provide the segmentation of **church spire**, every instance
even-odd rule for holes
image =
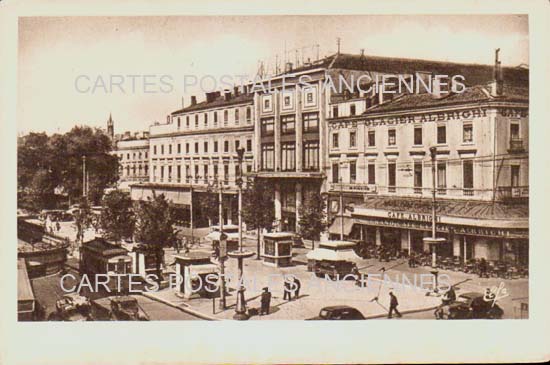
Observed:
[[[111,139],[112,141],[114,138],[114,122],[113,122],[111,113],[110,112],[109,119],[107,122],[107,133]]]

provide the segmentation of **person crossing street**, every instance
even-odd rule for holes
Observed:
[[[392,314],[395,310],[395,312],[398,317],[402,317],[401,313],[397,310],[398,302],[397,297],[394,295],[392,291],[389,292],[390,298],[390,305],[389,309],[388,318],[392,318]]]

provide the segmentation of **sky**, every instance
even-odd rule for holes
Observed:
[[[199,101],[205,98],[200,86],[185,86],[186,82],[203,80],[203,89],[213,88],[212,80],[220,81],[221,76],[226,75],[226,80],[238,81],[242,74],[251,80],[255,77],[260,60],[269,66],[285,58],[295,63],[298,48],[298,60],[317,57],[317,46],[321,57],[335,53],[337,49],[336,39],[340,38],[341,52],[359,54],[362,48],[367,55],[413,58],[472,63],[493,64],[495,48],[500,48],[501,63],[506,66],[529,65],[528,18],[520,15],[490,15],[478,16],[469,14],[448,16],[391,15],[331,16],[203,16],[136,17],[19,17],[17,132],[21,134],[31,132],[64,133],[77,124],[104,128],[111,113],[115,124],[115,133],[145,130],[156,121],[163,123],[167,115],[181,107],[182,103],[189,104],[191,95],[196,95]],[[110,89],[110,80],[116,83]]]

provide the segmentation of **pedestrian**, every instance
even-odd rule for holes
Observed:
[[[59,232],[61,227],[59,221],[57,221],[56,224],[57,232]]]
[[[479,277],[482,278],[487,276],[486,271],[487,273],[487,263],[485,259],[486,258],[481,258],[479,265]]]
[[[287,278],[285,278],[284,285],[284,291],[283,300],[287,300],[290,301],[291,299],[291,284],[289,279]]]
[[[449,290],[446,292],[442,298],[442,305],[450,304],[451,303],[455,301],[456,301],[456,294],[453,286],[450,286]]]
[[[270,309],[271,294],[269,291],[268,287],[264,287],[261,296],[261,301],[260,316],[264,314],[265,314],[269,315]]]
[[[295,288],[295,298],[298,299],[301,287],[301,282],[296,276],[294,280]]]
[[[390,306],[388,316],[388,318],[392,318],[392,314],[395,310],[395,312],[398,317],[402,317],[401,313],[397,310],[398,302],[397,297],[394,295],[392,291],[389,292],[390,298]]]

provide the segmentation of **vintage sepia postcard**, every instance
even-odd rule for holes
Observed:
[[[165,11],[149,11],[142,7],[98,7],[102,13],[70,12],[17,7],[4,0],[11,40],[4,44],[14,64],[4,96],[14,118],[2,115],[12,159],[4,170],[14,184],[1,189],[9,199],[2,217],[7,223],[4,281],[10,281],[5,314],[20,340],[13,342],[5,363],[86,363],[111,363],[352,363],[548,361],[548,333],[538,332],[548,324],[546,309],[536,311],[548,289],[537,259],[548,254],[542,213],[547,200],[548,172],[543,156],[530,153],[548,115],[548,93],[535,87],[548,82],[546,43],[540,41],[542,20],[548,21],[549,2],[514,3],[459,12],[417,13],[368,11],[373,2],[342,4],[342,11],[319,1],[319,14],[291,8],[244,10],[251,2],[224,3],[167,2]],[[16,354],[13,349],[32,352],[37,340],[45,356]]]

